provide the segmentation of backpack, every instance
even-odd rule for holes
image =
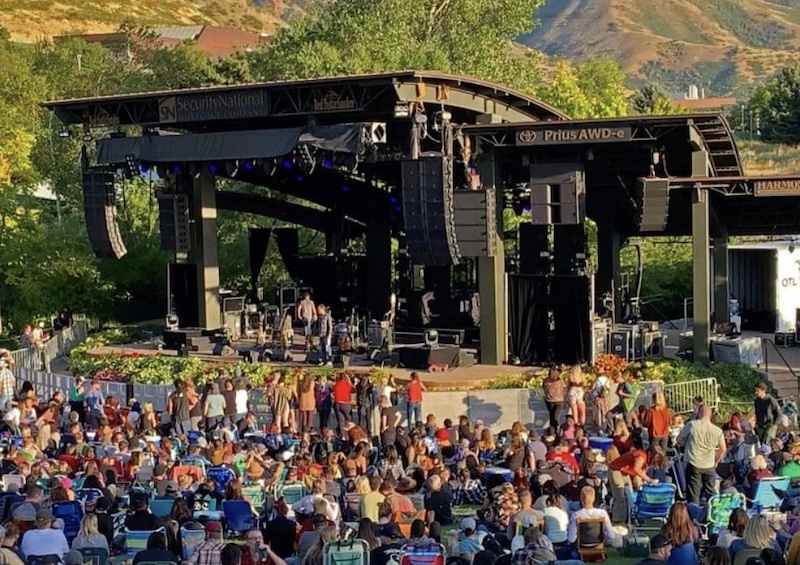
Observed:
[[[366,541],[359,539],[352,539],[348,540],[335,540],[325,544],[323,551],[322,565],[368,565],[369,561],[370,551]]]

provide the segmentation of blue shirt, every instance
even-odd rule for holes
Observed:
[[[668,559],[668,565],[698,565],[699,563],[698,556],[693,543],[689,542],[682,545],[673,547],[673,548]]]
[[[96,391],[92,390],[85,394],[85,401],[90,412],[103,413],[103,408],[102,408],[104,401],[103,395],[101,391]]]

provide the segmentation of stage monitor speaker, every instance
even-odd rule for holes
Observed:
[[[403,212],[407,248],[413,263],[422,265],[447,266],[458,263],[461,257],[457,242],[454,212],[453,166],[452,159],[439,157],[426,157],[415,160],[402,161]]]
[[[496,193],[494,189],[486,190],[460,190],[454,191],[454,213],[456,237],[460,254],[464,257],[493,257],[496,253],[497,230]]]
[[[669,202],[670,192],[668,179],[648,179],[640,184],[642,192],[642,203],[641,210],[640,231],[646,233],[663,233],[667,224],[669,212]]]
[[[552,260],[549,238],[549,228],[545,225],[535,225],[526,222],[519,225],[519,258],[520,262],[519,271],[522,274],[548,275],[551,272]]]
[[[565,224],[570,225],[583,224],[585,219],[585,174],[581,164],[575,163],[535,163],[530,166],[530,180],[532,223],[536,225]]]
[[[172,252],[179,256],[186,257],[191,249],[189,223],[189,200],[187,194],[173,194],[158,192],[157,197],[159,212],[159,221],[161,249]]]
[[[116,211],[115,176],[113,172],[102,170],[85,170],[82,175],[84,204],[84,210],[88,235],[93,251],[98,258],[113,258],[118,259],[126,255],[127,251],[121,236],[116,218]]]

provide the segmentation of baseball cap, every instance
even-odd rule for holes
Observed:
[[[105,511],[111,508],[111,501],[106,497],[99,497],[96,502],[96,509],[103,511]]]
[[[160,476],[165,474],[167,470],[166,466],[162,464],[157,464],[154,468],[154,476]]]
[[[44,508],[37,511],[35,515],[35,523],[38,525],[43,525],[52,522],[52,512],[48,509]]]
[[[222,532],[222,527],[220,522],[216,521],[210,521],[206,524],[205,528],[205,532],[215,532],[217,533]]]
[[[177,483],[173,481],[168,481],[166,485],[165,491],[168,493],[175,493],[179,492],[179,487]]]
[[[474,532],[477,528],[477,524],[474,518],[468,517],[461,520],[461,530],[470,530]]]
[[[673,545],[672,540],[666,536],[662,534],[656,534],[650,541],[650,550],[653,551],[669,546]]]

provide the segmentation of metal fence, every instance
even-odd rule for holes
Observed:
[[[698,380],[669,384],[665,385],[664,390],[667,402],[674,413],[678,414],[691,412],[695,409],[694,400],[697,397],[702,397],[704,404],[716,410],[719,404],[719,386],[716,378],[707,378]]]
[[[58,390],[62,391],[65,395],[68,395],[70,387],[74,384],[75,380],[74,376],[40,371],[26,368],[22,368],[17,371],[17,376],[18,382],[28,381],[33,385],[35,390],[39,396],[46,399],[49,398]],[[105,397],[112,396],[119,399],[122,404],[127,403],[127,391],[128,385],[124,383],[101,381],[101,389]]]
[[[52,361],[68,354],[88,338],[88,322],[84,320],[75,321],[73,326],[54,333],[50,340],[45,342],[41,348],[34,347],[12,351],[10,353],[17,369],[30,369],[40,371],[49,371]]]

